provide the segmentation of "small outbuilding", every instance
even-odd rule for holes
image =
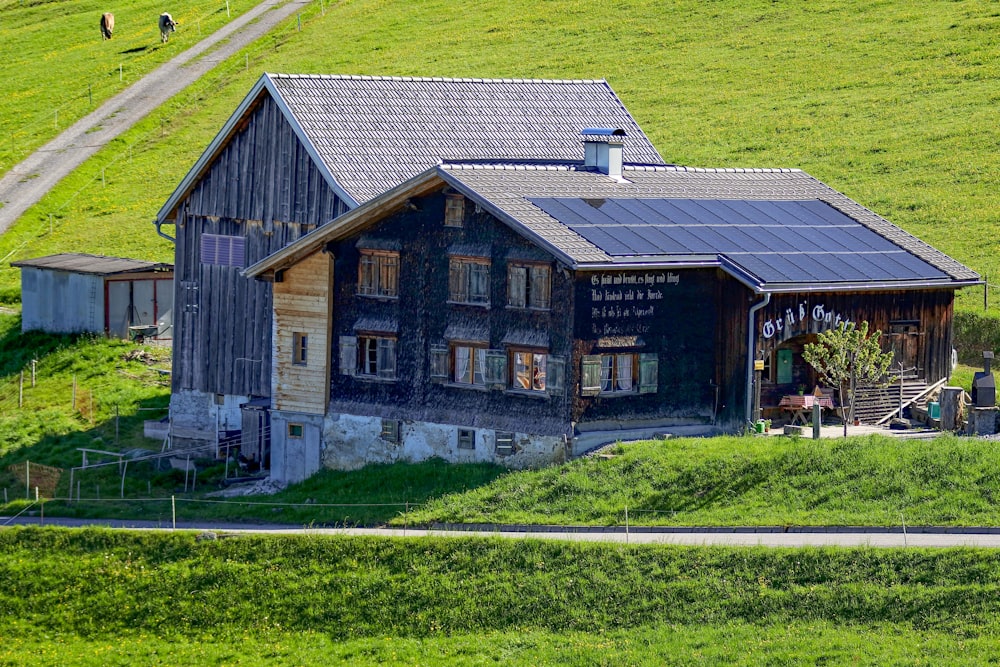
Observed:
[[[11,266],[21,268],[22,300],[22,331],[39,330],[54,333],[94,332],[116,337],[172,339],[173,264],[87,254],[65,253],[12,262]]]

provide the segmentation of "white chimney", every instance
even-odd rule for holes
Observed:
[[[621,129],[588,128],[581,131],[581,139],[584,145],[584,166],[594,168],[612,178],[621,179],[623,171],[623,144],[626,133]]]

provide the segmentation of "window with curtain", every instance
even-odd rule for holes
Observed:
[[[454,370],[453,379],[454,383],[480,386],[486,386],[486,348],[460,345],[455,345],[453,349],[453,366]]]

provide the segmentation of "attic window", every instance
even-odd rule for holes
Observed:
[[[245,237],[208,234],[202,234],[200,241],[201,264],[237,267],[245,267]]]
[[[444,225],[447,227],[454,227],[459,228],[463,227],[464,213],[464,205],[465,199],[463,195],[457,194],[448,194],[445,200],[445,208]]]

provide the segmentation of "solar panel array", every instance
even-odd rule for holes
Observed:
[[[896,245],[825,202],[818,200],[731,200],[608,198],[604,199],[565,198],[531,198],[530,202],[611,256],[671,256],[719,254],[765,283],[866,282],[948,279],[948,275]]]

